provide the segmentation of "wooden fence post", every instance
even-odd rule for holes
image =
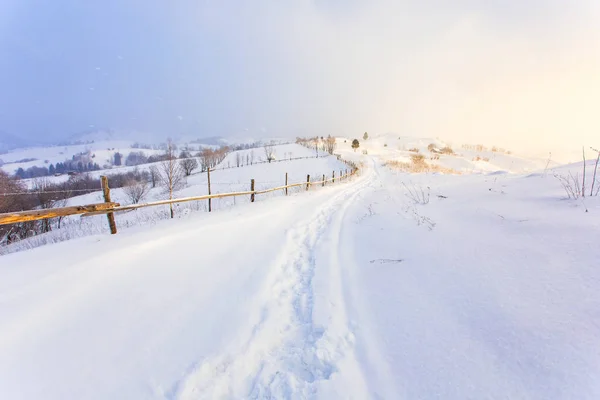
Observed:
[[[323,174],[323,178],[322,181],[323,179],[322,185],[324,188],[325,184],[325,174]]]
[[[285,194],[287,197],[288,193],[288,174],[286,171],[285,178],[285,184],[286,188],[285,189]]]
[[[332,182],[335,183],[335,169],[332,174]]]
[[[255,193],[254,195],[255,187],[255,180],[253,179],[251,179],[251,193],[252,191],[251,198],[251,202],[254,202],[255,200]]]
[[[306,188],[307,192],[309,190],[310,182],[310,175],[307,175],[307,179]]]
[[[208,189],[208,195],[211,195],[211,190],[210,171],[210,167],[208,167],[207,170]],[[209,198],[208,201],[208,212],[211,212],[212,208],[211,198]]]
[[[108,178],[105,176],[101,176],[101,181],[103,192],[105,203],[111,203],[110,192],[110,190],[108,184]],[[115,221],[114,217],[114,213],[107,213],[107,217],[111,234],[116,234],[117,230]]]

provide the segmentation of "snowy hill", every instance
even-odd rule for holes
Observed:
[[[17,137],[6,132],[0,131],[0,154],[4,153],[17,148],[26,146],[28,145],[28,141],[24,139]]]
[[[34,166],[41,167],[72,159],[74,155],[89,152],[94,155],[94,161],[100,165],[111,164],[115,151],[125,155],[134,150],[131,147],[134,142],[125,140],[105,140],[85,144],[81,144],[60,146],[52,146],[21,148],[10,151],[2,156],[4,164],[1,168],[9,174],[14,174],[18,168],[26,169]],[[162,151],[156,150],[144,150],[148,155],[160,153]]]
[[[386,136],[363,140],[355,153],[348,139],[341,139],[336,153],[362,164],[359,174],[342,183],[257,196],[255,204],[247,196],[212,201],[213,213],[206,212],[206,201],[177,205],[175,220],[168,219],[166,206],[115,214],[120,233],[107,236],[106,216],[65,218],[62,228],[9,246],[39,247],[0,257],[0,398],[47,399],[79,398],[178,399],[231,398],[441,398],[445,399],[484,398],[597,399],[600,395],[598,380],[600,343],[600,250],[596,242],[600,228],[600,176],[592,190],[594,159],[586,163],[586,197],[572,196],[568,190],[582,185],[583,164],[546,167],[545,163],[497,151],[463,148],[432,161],[464,173],[408,173],[392,161],[411,160],[411,154],[438,154],[427,148],[444,149],[446,142]],[[304,182],[307,174],[318,179],[347,167],[335,157],[327,156],[296,144],[275,146],[276,161],[268,163],[262,148],[231,152],[211,174],[212,193],[248,190],[251,178],[259,189],[281,185],[287,172],[290,182]],[[195,173],[176,197],[207,194],[207,174]],[[102,201],[100,192],[70,198],[70,205]],[[477,167],[471,155],[489,155],[492,168]],[[125,204],[129,201],[122,189],[114,189],[112,199]],[[150,190],[148,200],[166,198],[159,187]]]
[[[380,135],[374,135],[365,140],[361,137],[357,137],[360,143],[359,153],[365,150],[371,155],[379,156],[387,160],[409,161],[412,154],[418,153],[423,155],[428,163],[452,170],[458,173],[481,173],[497,171],[504,171],[514,173],[521,173],[537,171],[546,167],[548,160],[520,156],[506,150],[492,147],[485,147],[481,145],[462,145],[456,146],[438,139],[428,138],[416,138],[399,136],[393,132]],[[353,138],[340,138],[340,150],[348,152]],[[444,154],[439,151],[445,148],[451,149],[453,154]],[[550,162],[549,167],[557,166],[556,162]],[[428,149],[433,144],[434,152]]]
[[[381,155],[364,155],[346,151],[364,163],[360,175],[345,183],[304,190],[287,197],[282,194],[218,207],[214,213],[177,211],[177,219],[161,221],[137,212],[118,214],[119,235],[97,234],[2,257],[0,271],[0,398],[93,398],[163,399],[244,398],[499,398],[561,398],[594,399],[600,396],[598,380],[600,341],[600,280],[598,238],[600,230],[600,196],[570,200],[554,175],[575,175],[583,167],[577,164],[555,168],[546,174],[410,174],[385,166]],[[247,186],[251,177],[266,185],[281,182],[286,171],[299,180],[309,169],[314,175],[341,167],[333,156],[218,170],[211,178],[228,189]],[[200,193],[206,182],[203,173],[192,177],[182,195]],[[298,146],[278,149],[300,155],[304,150]],[[100,216],[87,219],[106,225],[106,218]],[[145,227],[136,226],[135,219],[149,220]]]

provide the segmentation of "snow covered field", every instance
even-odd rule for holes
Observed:
[[[117,236],[95,235],[0,257],[0,398],[21,399],[110,398],[169,399],[248,398],[464,399],[468,398],[573,399],[600,399],[600,197],[569,201],[553,174],[579,170],[581,165],[559,167],[547,174],[476,173],[459,175],[425,174],[411,175],[382,166],[391,157],[388,147],[372,145],[367,156],[350,150],[349,143],[339,146],[341,155],[365,163],[360,174],[347,183],[225,208],[215,213],[193,213],[174,221],[157,221],[151,226],[125,228]],[[272,177],[262,169],[261,179],[281,181],[281,162],[231,170],[241,184],[258,175],[251,168],[275,168]],[[341,168],[333,157],[288,163],[303,174]]]

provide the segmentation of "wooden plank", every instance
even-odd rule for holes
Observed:
[[[101,176],[101,182],[105,203],[111,203],[110,192],[110,190],[108,184],[108,178],[105,176]],[[117,230],[115,221],[114,217],[114,213],[110,212],[108,214],[107,212],[107,217],[111,234],[116,234]]]
[[[208,195],[211,195],[211,188],[210,171],[210,167],[207,167],[207,171],[208,189]],[[212,205],[211,198],[209,198],[208,201],[208,212],[211,212],[212,210]]]
[[[92,212],[102,211],[102,213],[106,213],[106,210],[112,209],[121,205],[118,203],[110,202],[112,203],[104,203],[88,205],[64,207],[60,208],[35,210],[0,214],[0,225],[39,220],[72,215],[77,215]]]
[[[307,183],[295,183],[297,184],[292,184],[284,186],[281,186],[263,190],[261,191],[255,191],[254,193],[258,195],[259,194],[263,194],[276,191],[294,187],[302,186],[306,184]]]
[[[177,203],[192,201],[196,201],[207,200],[210,198],[222,198],[236,196],[250,195],[256,192],[249,191],[244,192],[237,192],[198,196],[181,198],[169,200],[164,200],[152,202],[141,204],[135,204],[127,206],[123,206],[117,207],[109,211],[118,212],[134,210],[140,208],[162,205],[167,205]],[[82,217],[97,215],[105,214],[108,211],[95,211],[83,214]]]

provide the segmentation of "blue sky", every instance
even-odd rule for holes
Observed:
[[[598,7],[594,1],[474,1],[310,0],[282,1],[204,0],[154,1],[129,0],[93,2],[69,0],[42,1],[4,0],[0,3],[0,131],[37,140],[62,138],[79,131],[98,128],[133,129],[161,137],[182,134],[194,136],[228,135],[243,132],[264,132],[273,136],[393,131],[408,135],[449,137],[458,140],[497,142],[502,145],[519,144],[527,137],[527,147],[540,139],[555,147],[573,139],[573,129],[586,141],[600,126],[590,103],[600,99],[597,94],[600,41]]]

